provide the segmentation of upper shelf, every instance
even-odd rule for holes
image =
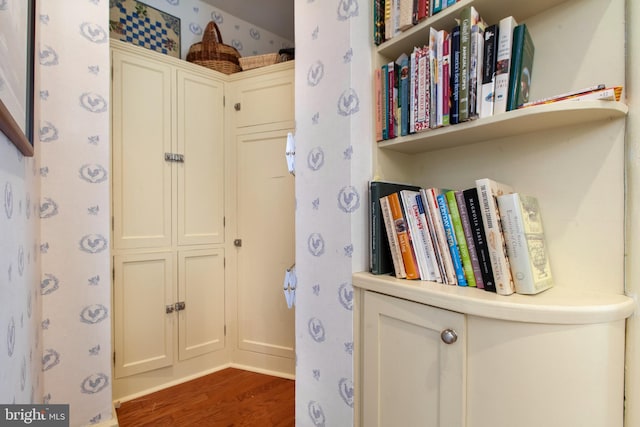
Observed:
[[[634,312],[636,304],[632,298],[624,295],[574,290],[556,286],[537,295],[522,295],[516,294],[505,296],[479,289],[440,284],[433,282],[414,280],[397,279],[389,275],[374,275],[367,272],[353,274],[353,286],[452,311],[489,318],[523,322],[554,324],[588,324],[612,322],[625,319]]]
[[[540,105],[511,111],[480,119],[468,121],[458,124],[430,130],[379,142],[377,147],[405,153],[417,153],[461,146],[483,141],[524,134],[535,131],[540,131],[579,124],[620,118],[625,117],[628,111],[627,105],[621,102],[593,100],[595,101],[566,101]]]
[[[439,30],[444,29],[449,30],[454,27],[462,9],[473,5],[487,23],[492,24],[509,15],[514,16],[518,22],[525,21],[528,17],[533,16],[565,2],[568,0],[541,0],[529,1],[523,0],[519,1],[507,0],[461,0],[455,4],[446,8],[441,12],[425,20],[376,47],[378,53],[387,59],[394,59],[403,53],[409,54],[413,46],[422,46],[428,43],[428,29],[432,27]]]

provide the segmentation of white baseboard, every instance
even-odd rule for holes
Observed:
[[[229,367],[267,375],[274,376],[287,379],[295,380],[295,376],[287,373],[265,369],[257,368],[252,366],[234,363],[231,363]]]

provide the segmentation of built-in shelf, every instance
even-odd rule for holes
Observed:
[[[490,140],[574,125],[616,119],[625,117],[628,111],[628,106],[621,102],[592,100],[594,101],[566,101],[540,105],[512,111],[441,128],[432,129],[402,137],[395,138],[379,142],[377,147],[405,153],[415,153],[431,151],[465,145]]]
[[[443,29],[450,30],[455,26],[461,10],[468,6],[474,6],[486,22],[495,23],[506,16],[511,15],[515,17],[518,22],[523,22],[529,17],[540,13],[567,1],[568,0],[547,0],[525,1],[501,0],[461,0],[441,12],[424,20],[416,25],[388,40],[377,47],[377,53],[383,57],[395,59],[402,53],[411,53],[407,50],[407,46],[422,46],[428,43],[428,29],[432,27],[439,30]]]
[[[376,275],[366,272],[354,273],[352,278],[354,287],[372,291],[448,310],[470,315],[511,321],[552,324],[589,324],[609,322],[625,319],[633,313],[636,304],[633,299],[625,295],[569,289],[565,287],[555,287],[536,295],[522,295],[516,294],[505,296],[475,288],[461,287],[425,281],[398,279],[389,275]]]

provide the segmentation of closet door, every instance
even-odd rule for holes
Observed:
[[[112,117],[113,219],[113,249],[129,249],[159,247],[168,247],[172,244],[171,211],[172,202],[171,181],[171,163],[164,160],[165,154],[172,151],[172,98],[171,87],[172,71],[170,66],[144,57],[138,57],[128,53],[113,51]]]
[[[177,70],[177,152],[184,155],[184,162],[177,162],[177,225],[179,245],[200,244],[216,244],[224,242],[224,138],[223,83],[207,77],[190,73],[184,70]]]
[[[238,190],[238,234],[242,239],[242,245],[238,251],[238,285],[237,289],[238,343],[240,349],[293,359],[295,350],[294,310],[287,307],[283,291],[284,271],[291,266],[295,258],[295,197],[294,178],[288,171],[284,155],[287,137],[287,130],[276,131],[237,136],[236,142],[238,166],[237,174]]]

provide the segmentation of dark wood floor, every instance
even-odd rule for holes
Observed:
[[[117,410],[118,421],[120,427],[166,426],[171,427],[193,426],[220,427],[284,427],[295,426],[294,413],[295,381],[232,368],[228,368],[212,374],[123,403]]]

